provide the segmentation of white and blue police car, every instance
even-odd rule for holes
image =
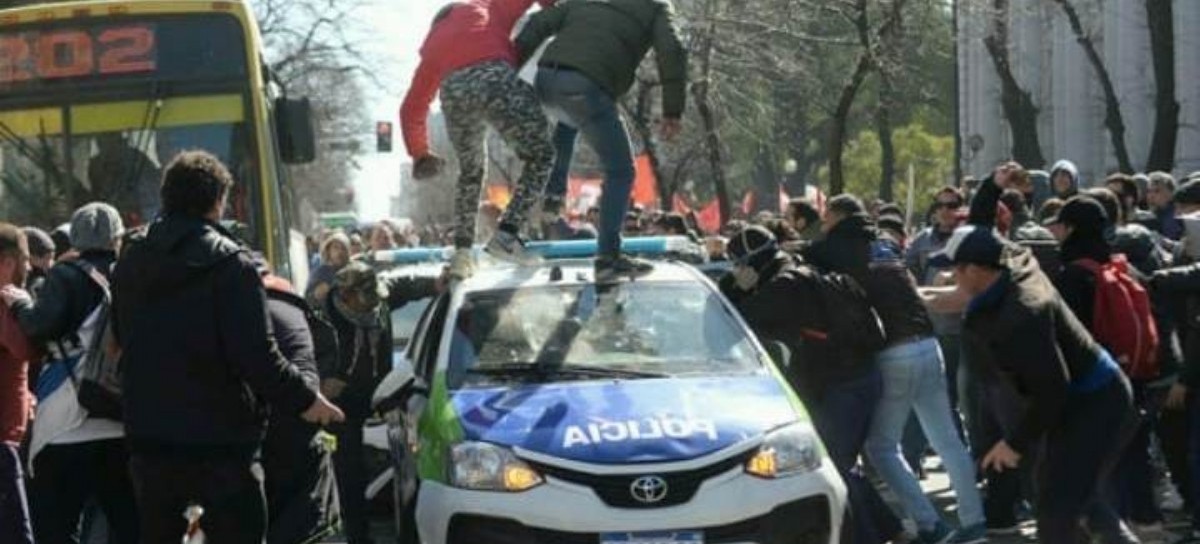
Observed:
[[[827,544],[839,541],[846,491],[796,395],[791,391],[766,351],[710,280],[692,266],[672,261],[657,262],[654,272],[637,280],[597,285],[591,259],[575,258],[596,250],[585,242],[535,244],[547,258],[540,266],[490,266],[458,285],[427,307],[405,356],[376,392],[376,406],[388,414],[403,511],[412,530],[408,540],[432,544],[522,543],[647,544],[750,543]],[[627,248],[639,253],[673,252],[687,243],[681,238],[630,239]],[[443,255],[441,251],[402,250],[381,256],[399,264]]]

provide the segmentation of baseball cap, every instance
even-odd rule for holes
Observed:
[[[778,243],[776,237],[768,230],[762,226],[754,225],[745,228],[730,239],[727,250],[730,257],[737,263],[746,264],[757,268],[761,261],[769,261],[774,258],[778,250]]]
[[[1179,187],[1174,197],[1174,201],[1179,204],[1192,205],[1200,205],[1200,177],[1193,178]]]
[[[1054,217],[1047,221],[1047,225],[1060,224],[1066,224],[1078,228],[1097,231],[1103,230],[1108,223],[1108,215],[1101,203],[1092,197],[1086,196],[1076,196],[1069,199]]]
[[[997,266],[1002,265],[1002,257],[1005,243],[999,234],[993,228],[976,225],[966,225],[956,229],[947,242],[942,250],[931,255],[929,265],[936,268],[948,268],[956,264],[975,264]]]

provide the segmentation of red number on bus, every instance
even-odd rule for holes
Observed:
[[[0,83],[9,83],[19,81],[28,81],[33,77],[27,67],[32,53],[28,44],[22,36],[18,35],[0,37]]]
[[[99,59],[99,71],[103,74],[121,74],[153,71],[157,68],[153,53],[155,35],[148,27],[124,27],[104,31],[98,36],[99,46],[104,50]]]
[[[94,67],[93,50],[92,41],[89,35],[80,31],[63,31],[41,35],[38,41],[37,68],[39,76],[45,79],[74,77],[92,74]]]

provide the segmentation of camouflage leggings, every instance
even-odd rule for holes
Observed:
[[[514,68],[505,62],[494,61],[478,64],[455,72],[444,80],[441,86],[441,101],[450,140],[459,158],[460,170],[455,208],[456,227],[455,246],[468,248],[473,242],[483,180],[485,175],[487,158],[485,141],[486,127],[490,124],[525,164],[511,201],[501,221],[503,227],[518,229],[524,225],[527,214],[545,189],[554,158],[554,151],[549,139],[548,123],[532,86],[520,79]]]

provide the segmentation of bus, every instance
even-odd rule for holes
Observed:
[[[263,60],[261,37],[249,5],[240,0],[89,0],[44,3],[0,10],[0,218],[13,223],[51,228],[67,219],[75,208],[90,201],[106,201],[119,209],[128,227],[147,224],[158,216],[158,192],[162,167],[181,150],[204,149],[222,158],[237,179],[227,206],[227,227],[267,258],[278,274],[303,285],[309,272],[304,237],[294,226],[295,209],[285,164],[309,163],[315,156],[315,139],[308,100],[289,96]]]

